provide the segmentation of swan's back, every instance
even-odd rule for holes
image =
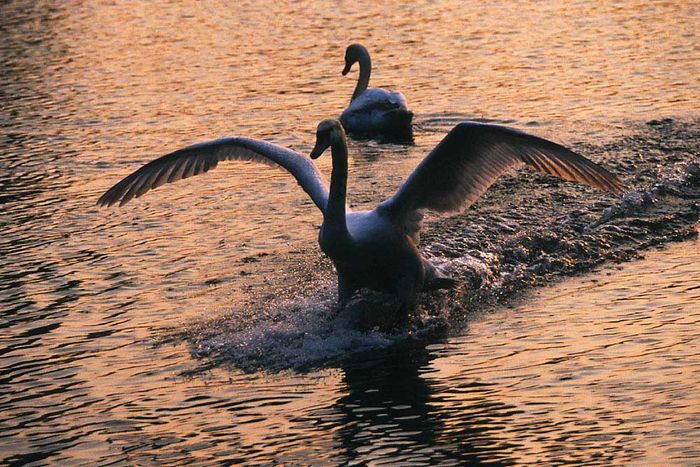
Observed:
[[[388,109],[402,108],[408,110],[408,106],[406,98],[401,92],[395,91],[389,91],[379,88],[372,88],[364,91],[359,97],[352,101],[344,113],[359,112],[377,107],[382,107]]]

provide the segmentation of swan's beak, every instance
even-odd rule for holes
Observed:
[[[316,159],[322,155],[325,150],[329,147],[329,144],[327,144],[323,142],[317,140],[316,144],[312,150],[310,154],[311,159]]]
[[[347,61],[343,70],[342,69],[342,74],[343,76],[347,75],[347,74],[350,70],[352,66],[352,63],[347,63]]]

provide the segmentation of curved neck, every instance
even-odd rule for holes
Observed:
[[[347,233],[346,212],[346,199],[348,167],[348,161],[347,144],[345,139],[345,135],[341,132],[339,137],[334,139],[331,144],[332,156],[332,170],[328,202],[324,214],[324,223],[333,228],[343,232]]]
[[[360,54],[358,58],[360,72],[357,84],[352,96],[351,102],[358,97],[367,89],[369,82],[371,71],[371,60],[369,54],[365,49]]]

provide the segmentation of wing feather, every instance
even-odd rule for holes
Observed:
[[[393,197],[385,201],[382,206],[399,219],[401,224],[416,211],[424,209],[447,212],[466,208],[474,202],[506,171],[523,164],[543,173],[553,175],[566,180],[584,183],[596,188],[619,194],[625,189],[619,178],[601,166],[558,144],[517,130],[497,125],[469,122],[463,122],[454,128],[419,165]]]
[[[323,176],[311,160],[292,150],[263,141],[247,138],[224,138],[213,141],[194,145],[173,152],[148,163],[123,179],[104,193],[96,203],[102,206],[110,206],[116,203],[122,205],[162,185],[204,173],[216,167],[220,161],[232,160],[251,161],[284,168],[294,176],[298,183],[311,198],[320,210],[324,212],[328,197],[328,186]]]

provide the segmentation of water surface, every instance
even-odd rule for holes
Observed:
[[[544,459],[649,459],[685,461],[696,455],[691,441],[698,418],[691,402],[698,369],[690,305],[695,297],[697,243],[683,244],[631,268],[657,272],[644,283],[630,284],[630,268],[616,274],[589,298],[611,306],[600,316],[579,309],[550,315],[537,306],[489,315],[449,341],[376,352],[372,359],[330,364],[312,373],[243,373],[233,368],[183,378],[182,373],[203,366],[187,343],[154,347],[163,334],[229,311],[252,296],[281,295],[276,286],[283,283],[287,299],[309,284],[288,283],[289,277],[303,277],[322,260],[314,243],[321,217],[287,174],[247,164],[223,164],[213,174],[162,188],[120,210],[98,210],[93,205],[100,193],[144,162],[184,145],[231,134],[262,138],[308,153],[317,121],[340,113],[349,100],[355,75],[340,77],[344,47],[355,40],[368,45],[374,59],[373,84],[402,90],[417,115],[416,146],[351,143],[350,199],[356,207],[371,207],[392,193],[418,162],[456,122],[472,117],[504,122],[581,149],[592,148],[596,160],[615,166],[618,152],[599,146],[635,132],[644,121],[670,116],[680,120],[696,118],[699,83],[698,7],[692,2],[557,2],[542,5],[525,2],[393,2],[360,6],[333,2],[74,2],[32,2],[17,0],[0,5],[0,390],[0,458],[3,462],[140,463],[192,460],[269,460],[273,455],[290,462],[388,459],[441,462],[475,459],[497,462]],[[681,159],[688,154],[654,142],[652,150]],[[632,169],[621,174],[633,187],[649,180]],[[588,205],[599,214],[615,200],[599,196]],[[638,312],[616,307],[620,303],[640,303]],[[654,175],[667,161],[658,155],[658,169],[648,161]],[[532,370],[515,355],[532,358]],[[661,324],[676,315],[679,325]],[[327,174],[329,159],[318,161]],[[625,393],[612,391],[625,382]]]

